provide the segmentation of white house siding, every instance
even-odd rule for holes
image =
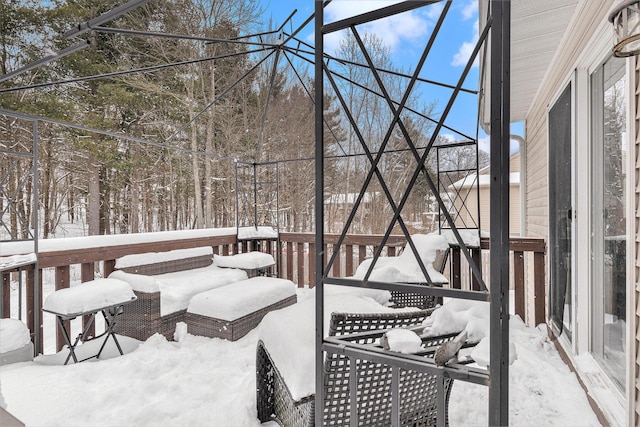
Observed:
[[[614,1],[602,1],[581,1],[577,7],[577,11],[569,26],[572,30],[567,32],[564,39],[554,57],[541,86],[526,117],[526,144],[526,180],[527,186],[525,194],[527,210],[526,217],[526,232],[529,237],[537,237],[548,238],[548,184],[547,169],[548,159],[547,138],[548,134],[547,119],[547,108],[553,99],[566,84],[579,57],[587,48],[587,43],[600,24],[607,19],[608,12]]]
[[[581,102],[588,102],[588,76],[586,68],[605,58],[599,53],[602,43],[610,44],[612,31],[608,18],[609,11],[620,1],[615,0],[589,1],[580,1],[566,33],[526,116],[525,123],[526,134],[525,151],[524,182],[526,186],[523,193],[526,208],[524,234],[530,237],[540,237],[548,239],[548,108],[555,101],[555,97],[571,82],[581,85],[577,89],[582,95]],[[635,292],[628,288],[628,321],[632,322],[629,330],[629,346],[630,359],[628,377],[627,413],[623,422],[616,413],[601,407],[609,422],[615,425],[621,424],[640,425],[640,354],[640,330],[637,326],[640,322],[640,263],[637,259],[637,254],[640,250],[640,168],[640,159],[636,150],[640,149],[640,114],[636,108],[633,118],[634,127],[628,155],[635,160],[631,165],[634,172],[634,196],[630,203],[634,208],[633,220],[630,227],[634,234],[633,245],[628,246],[630,262],[633,262],[633,269],[627,269],[633,277],[627,282],[635,285]],[[574,349],[569,346],[565,349],[571,354],[575,349],[579,355],[588,350],[590,318],[584,314],[589,303],[590,288],[583,288],[589,281],[589,254],[584,245],[589,245],[590,238],[584,227],[589,223],[590,209],[588,202],[588,190],[584,192],[590,167],[588,159],[575,167],[579,168],[573,178],[578,181],[583,192],[576,195],[577,233],[576,240],[582,247],[578,249],[581,258],[576,260],[576,286],[581,288],[577,306],[577,314]],[[574,129],[576,158],[585,158],[584,150],[590,150],[589,127]],[[639,90],[636,77],[635,98],[632,107],[640,102]],[[608,406],[615,403],[601,401],[594,395],[598,404]],[[583,116],[577,126],[588,126]],[[585,108],[577,105],[573,86],[573,100],[575,108]],[[636,66],[634,75],[638,76],[640,72]],[[582,76],[575,80],[571,78],[577,75]]]
[[[525,144],[526,156],[526,187],[524,191],[524,195],[526,202],[526,235],[530,237],[541,237],[546,239],[548,235],[548,189],[547,166],[548,162],[547,149],[547,134],[546,109],[539,109],[536,116],[531,116],[527,119],[526,130],[527,139]]]

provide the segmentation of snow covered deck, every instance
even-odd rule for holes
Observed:
[[[9,411],[28,425],[101,426],[112,425],[115,412],[121,425],[142,425],[165,426],[183,425],[234,426],[260,426],[256,413],[255,355],[259,331],[255,330],[236,342],[193,336],[181,329],[174,343],[156,334],[144,342],[126,341],[124,356],[70,366],[49,365],[51,358],[0,367],[1,396]],[[518,357],[511,366],[510,423],[514,426],[540,425],[551,426],[579,425],[584,426],[600,425],[574,375],[562,361],[544,329],[526,327],[518,318],[511,318],[511,339],[517,349]],[[488,389],[482,386],[456,381],[453,387],[450,403],[449,421],[451,426],[487,425]],[[298,289],[298,299],[303,301],[311,296],[311,289]],[[314,346],[312,339],[299,346]]]

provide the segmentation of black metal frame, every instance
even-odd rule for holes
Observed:
[[[279,162],[253,163],[236,161],[235,165],[236,191],[236,222],[237,228],[246,227],[271,226],[279,232]],[[273,171],[260,172],[260,168],[273,168]],[[261,220],[269,217],[269,221]]]
[[[315,87],[316,99],[324,99],[325,81],[330,84],[340,103],[370,162],[370,169],[336,245],[326,264],[327,254],[318,249],[315,265],[327,267],[316,271],[316,376],[315,425],[322,425],[324,412],[323,369],[323,352],[337,352],[398,367],[421,370],[462,379],[489,385],[489,425],[508,425],[508,288],[509,142],[509,80],[510,2],[490,0],[491,13],[483,31],[424,152],[420,154],[404,126],[400,115],[450,5],[446,1],[443,11],[400,103],[391,100],[356,28],[360,24],[435,3],[435,1],[407,1],[326,25],[323,21],[323,3],[315,2]],[[475,373],[472,377],[468,368],[454,366],[436,367],[432,359],[414,360],[399,354],[381,351],[374,354],[368,349],[354,344],[352,348],[325,338],[324,323],[324,284],[394,290],[428,295],[445,296],[490,302],[490,367],[488,371]],[[474,261],[425,166],[425,161],[444,122],[482,45],[490,41],[491,51],[491,177],[492,181],[491,192],[491,289],[487,289],[478,266]],[[474,280],[480,284],[481,292],[397,283],[373,282],[369,280],[373,267],[397,221],[408,241],[408,249],[412,250],[429,285],[433,285],[419,256],[401,216],[401,211],[420,174],[422,175],[436,198],[441,212],[454,235],[471,268]],[[378,168],[380,152],[374,157],[370,152],[335,82],[324,53],[324,35],[343,29],[351,30],[393,116],[389,129],[380,149],[384,153],[392,129],[398,125],[418,165],[399,203],[396,205]],[[371,267],[362,280],[333,278],[329,275],[365,192],[375,174],[394,213],[382,240],[378,246]],[[322,201],[324,192],[324,131],[323,108],[316,108],[315,118],[316,130],[316,248],[324,248],[324,214]],[[351,425],[357,425],[357,420],[351,419]],[[440,417],[437,424],[443,424],[444,420]]]
[[[222,92],[191,120],[196,120],[245,77],[275,53],[274,71],[282,55],[292,66],[291,56],[314,64],[315,73],[315,127],[316,195],[315,199],[316,225],[316,266],[325,266],[324,239],[324,145],[324,113],[317,100],[323,100],[325,76],[335,89],[335,78],[348,79],[330,69],[329,62],[341,60],[324,53],[323,35],[343,29],[351,29],[368,64],[351,64],[369,68],[381,88],[375,94],[384,98],[394,116],[381,149],[373,154],[359,135],[364,153],[348,153],[340,146],[345,156],[362,155],[368,157],[371,167],[353,210],[362,202],[363,192],[375,176],[394,212],[374,259],[378,257],[394,226],[398,223],[408,240],[408,250],[417,253],[401,214],[411,190],[420,176],[424,177],[472,270],[473,277],[483,291],[471,291],[405,284],[375,282],[369,281],[372,266],[362,281],[327,277],[344,240],[348,226],[344,229],[325,269],[316,268],[317,299],[316,322],[316,378],[318,386],[316,396],[316,420],[322,425],[323,390],[321,386],[323,352],[332,350],[325,340],[323,331],[324,283],[395,290],[431,295],[491,301],[491,369],[479,382],[489,383],[489,425],[508,424],[508,287],[508,269],[509,89],[510,1],[490,0],[491,13],[479,41],[456,86],[439,84],[453,90],[452,96],[439,120],[424,117],[436,124],[433,136],[426,147],[417,147],[411,139],[401,119],[403,111],[413,111],[406,104],[411,89],[417,81],[426,81],[418,75],[451,2],[446,1],[443,13],[414,73],[405,94],[400,102],[390,98],[380,77],[380,73],[389,73],[374,66],[356,28],[360,24],[437,3],[443,0],[406,1],[326,25],[323,21],[323,9],[329,2],[316,0],[314,13],[290,35],[281,30],[294,14],[292,13],[278,30],[227,40],[202,40],[207,42],[241,43],[257,47],[241,54],[268,52],[248,73]],[[448,129],[468,140],[474,139],[446,126],[444,122],[458,94],[469,91],[461,87],[481,46],[487,39],[491,27],[491,180],[496,184],[491,186],[491,288],[488,292],[480,270],[474,261],[424,164],[429,152],[434,148],[435,138],[442,129]],[[386,147],[392,128],[398,125],[418,166],[417,166],[400,201],[395,203],[377,166]],[[37,126],[39,121],[55,123],[119,138],[215,158],[238,161],[232,158],[168,145],[191,121],[163,142],[150,141],[121,134],[1,109],[2,114],[32,121],[34,125],[34,151],[37,146]],[[134,0],[86,23],[67,33],[68,38],[90,30],[133,35],[133,30],[100,27],[104,23],[149,0]],[[118,76],[133,73],[153,71],[191,63],[209,61],[237,54],[225,54],[217,57],[201,58],[183,62],[23,87],[0,89],[0,93]],[[305,50],[309,45],[295,36],[315,18],[315,49]],[[275,44],[262,42],[262,35],[280,33],[284,39]],[[136,32],[154,37],[193,38],[189,36]],[[446,367],[441,369],[443,375],[458,375],[456,369]],[[420,258],[416,256],[425,277],[432,283]],[[380,354],[380,361],[393,359],[387,354]],[[353,119],[348,118],[354,129],[358,132]],[[37,179],[33,191],[37,196]],[[289,42],[296,43],[296,47],[288,46]],[[29,64],[30,69],[39,64]]]

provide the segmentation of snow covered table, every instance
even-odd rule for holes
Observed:
[[[113,339],[122,356],[123,352],[114,332],[115,318],[123,313],[123,307],[137,299],[128,283],[115,279],[96,279],[73,287],[59,290],[48,296],[41,310],[55,315],[69,349],[69,354],[64,362],[65,366],[72,357],[75,364],[79,362],[75,353],[75,349],[80,342],[84,342],[105,337],[97,354],[79,361],[100,357],[109,337]],[[72,343],[65,322],[88,314],[90,318],[83,330]],[[103,334],[93,337],[88,336],[89,330],[99,312],[103,315],[105,322],[105,330]]]
[[[191,300],[185,317],[189,334],[222,338],[234,341],[240,339],[259,324],[262,319],[267,313],[293,304],[297,301],[295,285],[290,281],[285,279],[262,277],[254,277],[249,279],[233,283],[229,285],[197,294]]]

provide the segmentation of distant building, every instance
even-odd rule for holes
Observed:
[[[456,226],[463,228],[468,228],[477,221],[479,211],[480,217],[480,230],[486,233],[490,233],[490,170],[488,166],[479,171],[479,176],[472,174],[454,183],[449,186],[449,199],[453,201],[453,207],[452,211],[456,213]],[[521,232],[521,218],[520,211],[521,207],[520,186],[520,152],[515,152],[510,159],[510,190],[509,194],[510,208],[510,235],[519,236]],[[476,195],[476,187],[479,187],[479,194]]]

